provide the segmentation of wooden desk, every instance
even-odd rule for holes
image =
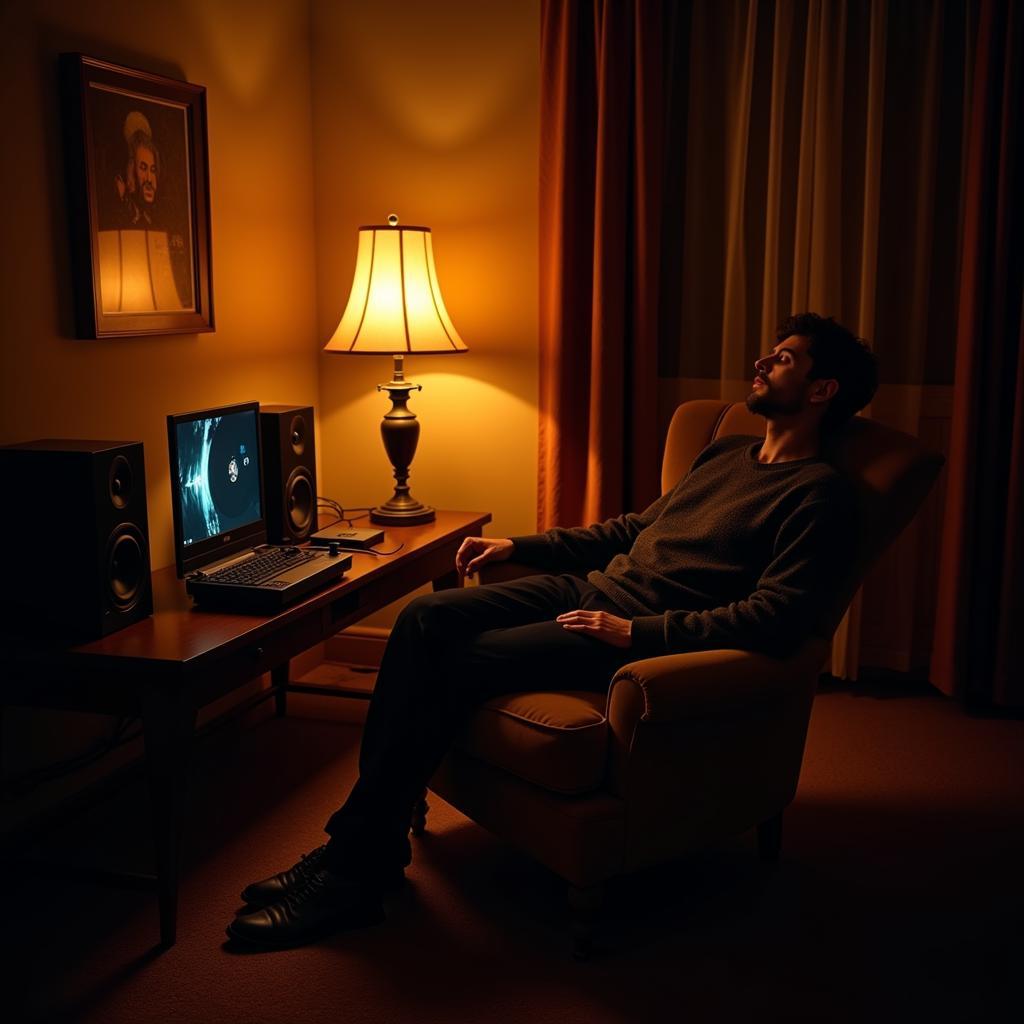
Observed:
[[[199,709],[263,673],[270,672],[278,714],[285,714],[289,659],[428,582],[437,590],[462,584],[454,568],[454,555],[465,536],[476,535],[491,518],[490,514],[438,511],[435,523],[387,529],[379,550],[403,549],[390,557],[354,552],[352,566],[342,581],[273,616],[226,614],[195,609],[171,566],[153,573],[154,616],[102,639],[70,649],[44,650],[41,645],[8,638],[2,655],[3,681],[2,698],[4,704],[142,717],[155,830],[161,945],[170,947],[176,938],[179,856],[190,748]]]

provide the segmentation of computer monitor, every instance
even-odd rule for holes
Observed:
[[[263,491],[258,402],[249,403],[168,416],[168,438],[176,565],[179,577],[238,551],[267,542],[263,510]]]

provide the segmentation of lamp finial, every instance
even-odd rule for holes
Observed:
[[[399,219],[397,215],[392,213],[388,215],[387,220],[390,227],[394,227],[398,225]]]

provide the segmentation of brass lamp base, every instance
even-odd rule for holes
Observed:
[[[416,416],[407,406],[410,391],[422,389],[420,385],[411,384],[404,379],[402,355],[395,354],[393,379],[385,384],[377,385],[377,391],[386,390],[393,405],[381,422],[381,433],[385,448],[393,468],[396,484],[393,496],[385,503],[374,508],[370,513],[370,521],[377,525],[415,525],[435,520],[435,510],[412,497],[408,485],[409,469],[417,446],[420,428]]]
[[[432,521],[436,518],[435,509],[429,506],[423,505],[417,501],[413,500],[408,508],[395,508],[396,503],[390,501],[373,509],[370,513],[370,521],[377,525],[415,525]]]

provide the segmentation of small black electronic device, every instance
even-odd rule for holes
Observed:
[[[337,544],[340,549],[365,550],[373,547],[384,539],[384,532],[378,529],[355,528],[339,523],[313,534],[310,539],[310,545],[328,547],[332,544]]]
[[[176,564],[179,578],[185,578],[187,592],[203,607],[242,612],[274,612],[341,578],[351,562],[350,556],[332,558],[319,549],[268,545],[263,508],[263,479],[258,402],[168,416],[168,433]]]

